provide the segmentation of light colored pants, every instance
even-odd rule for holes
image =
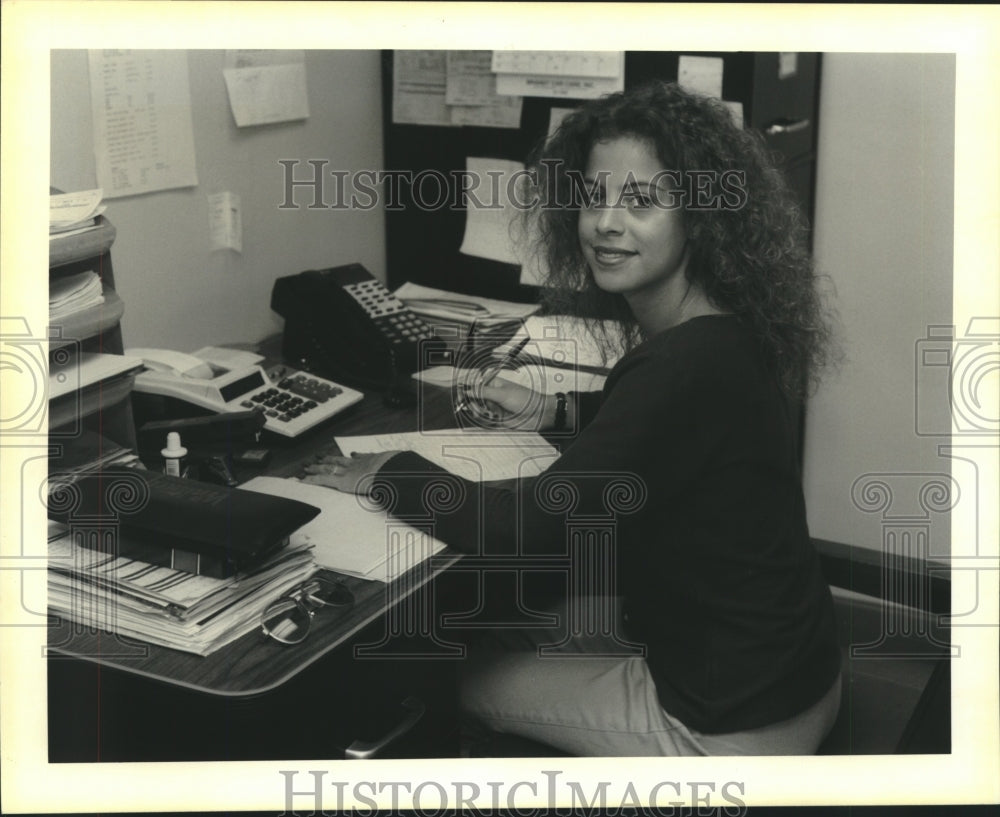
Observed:
[[[472,655],[461,676],[461,706],[464,713],[493,731],[518,735],[579,756],[779,755],[814,754],[837,718],[841,695],[840,677],[815,705],[788,720],[749,731],[723,734],[703,734],[691,729],[662,709],[646,661],[640,656],[623,656],[621,647],[610,643],[606,636],[576,636],[562,650],[573,655],[538,655],[538,644],[550,644],[564,638],[564,630],[538,629],[496,630]]]

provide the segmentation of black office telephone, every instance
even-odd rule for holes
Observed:
[[[375,389],[390,387],[398,378],[440,361],[435,359],[444,353],[445,346],[428,324],[414,314],[361,265],[357,263],[323,270],[311,270],[277,279],[272,290],[271,308],[286,319],[283,337],[283,355],[288,363],[339,382]]]

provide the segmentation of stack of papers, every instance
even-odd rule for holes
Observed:
[[[525,319],[524,328],[531,339],[524,352],[567,368],[579,367],[607,371],[617,362],[618,357],[605,358],[600,347],[583,320],[572,316],[560,315],[532,316]],[[621,336],[621,325],[614,321],[604,321],[603,326],[608,337],[614,339]]]
[[[50,279],[49,296],[49,311],[50,319],[63,318],[72,314],[104,303],[104,298],[101,280],[95,272],[87,271],[78,274]]]
[[[533,314],[541,307],[537,304],[524,304],[447,291],[428,287],[409,282],[396,289],[395,295],[414,312],[421,315],[454,320],[470,324],[476,321],[521,319]]]
[[[78,434],[67,438],[53,445],[49,460],[50,464],[50,481],[55,474],[62,478],[72,478],[79,475],[101,471],[108,468],[118,468],[132,465],[138,462],[138,457],[132,450],[88,429],[81,429]]]
[[[255,571],[221,579],[156,566],[80,546],[73,541],[65,525],[49,521],[48,601],[51,612],[83,625],[106,630],[151,643],[205,656],[260,626],[261,615],[269,605],[313,575],[318,568],[308,546],[288,545],[259,566]]]
[[[320,566],[342,573],[382,582],[390,582],[424,560],[444,549],[445,545],[427,534],[396,520],[391,520],[385,512],[374,507],[370,500],[322,486],[277,477],[257,477],[239,486],[244,489],[302,501],[321,509],[321,514],[293,533],[290,540],[291,545],[312,547],[316,561]]]
[[[96,226],[97,219],[107,208],[102,202],[103,192],[101,188],[72,193],[50,195],[50,238],[81,232]]]
[[[107,353],[80,352],[67,354],[64,358],[51,361],[49,375],[49,398],[53,399],[94,384],[139,369],[143,366],[143,359]]]

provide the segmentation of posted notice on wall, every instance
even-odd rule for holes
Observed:
[[[445,51],[421,50],[398,50],[394,52],[392,111],[392,121],[397,124],[438,125],[453,125],[449,108],[446,102],[447,76],[446,55]]]
[[[533,250],[537,245],[533,221],[522,222],[523,209],[527,202],[518,183],[525,171],[524,165],[516,161],[477,157],[466,157],[466,170],[470,178],[478,181],[477,185],[468,195],[465,203],[466,221],[460,253],[521,266],[520,283],[538,285],[545,279],[546,273],[543,262]]]
[[[245,49],[227,51],[225,67],[223,73],[234,119],[238,127],[245,127],[308,119],[309,111],[304,53],[300,50]]]
[[[184,50],[103,49],[89,51],[91,99],[98,186],[103,188],[105,199],[197,185],[197,179],[191,113],[187,56]]]
[[[496,77],[491,68],[492,51],[451,50],[446,53],[446,87],[445,98],[453,124],[470,126],[510,128],[517,129],[520,125],[523,100],[517,96],[503,96],[496,93]]]

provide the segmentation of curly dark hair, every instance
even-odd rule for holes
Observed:
[[[578,235],[579,184],[594,143],[620,137],[638,138],[650,144],[664,167],[674,173],[687,191],[684,215],[690,253],[685,275],[701,286],[713,306],[736,315],[753,331],[786,393],[803,398],[818,381],[820,371],[835,356],[830,322],[807,245],[806,225],[759,133],[739,128],[723,103],[686,92],[673,83],[655,82],[584,104],[564,119],[558,129],[535,153],[531,159],[534,207],[528,217],[548,274],[542,296],[549,311],[615,318],[625,327],[623,349],[602,331],[602,322],[590,321],[591,331],[607,353],[622,353],[642,340],[639,329],[622,295],[599,290],[583,256]]]

